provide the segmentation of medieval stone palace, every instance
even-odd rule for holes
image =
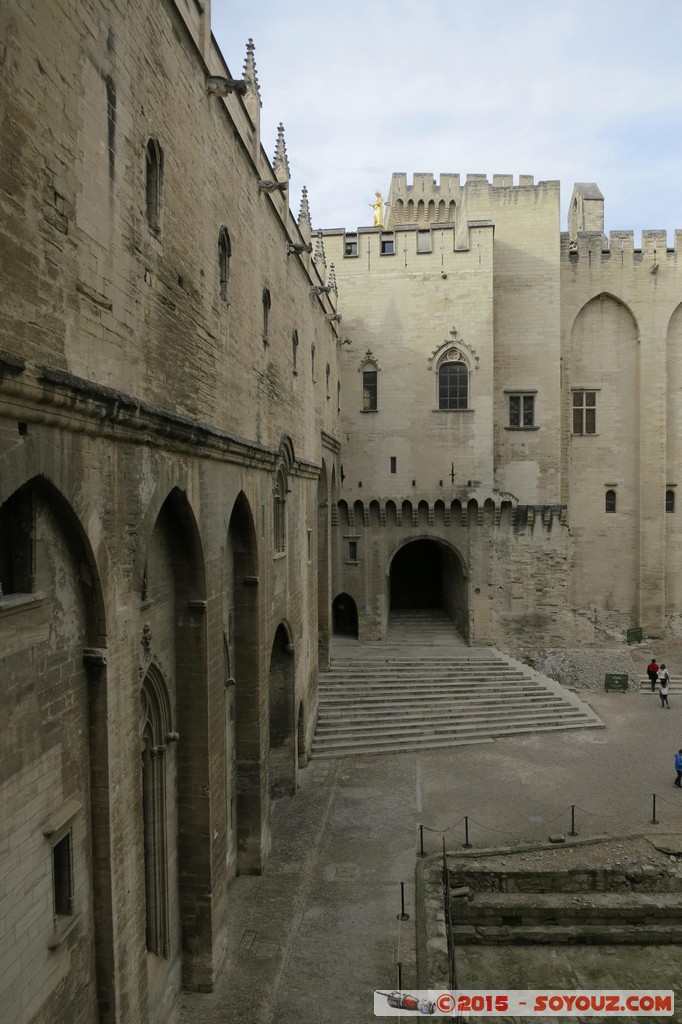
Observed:
[[[292,198],[283,129],[269,159],[260,138],[260,93],[252,43],[236,78],[211,37],[209,0],[167,0],[121,5],[109,0],[21,0],[0,10],[0,275],[0,724],[0,1003],[3,1024],[145,1024],[172,1020],[181,987],[208,992],[220,969],[235,874],[261,872],[271,846],[270,799],[295,792],[315,734],[318,678],[334,631],[381,644],[393,608],[440,607],[470,645],[588,642],[596,627],[675,632],[682,607],[677,486],[682,483],[682,274],[677,270],[682,234],[668,250],[664,232],[603,234],[603,197],[594,183],[576,185],[566,234],[560,231],[559,184],[526,179],[395,174],[377,225],[352,231],[313,229],[307,193]]]

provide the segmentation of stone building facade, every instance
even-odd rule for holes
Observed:
[[[326,252],[336,265],[343,314],[342,381],[342,477],[334,553],[335,627],[371,640],[384,637],[391,608],[417,604],[442,606],[470,642],[513,645],[529,640],[546,644],[589,641],[595,625],[620,630],[641,626],[645,634],[660,635],[679,626],[680,555],[676,489],[682,475],[679,440],[682,411],[680,369],[682,278],[678,265],[682,233],[668,250],[665,231],[644,231],[640,249],[629,231],[604,236],[604,199],[596,184],[576,184],[571,201],[568,233],[559,231],[559,183],[505,175],[467,177],[393,174],[384,226],[323,232]]]
[[[0,270],[3,298],[0,325],[0,857],[0,1015],[4,1023],[101,1021],[139,1023],[171,1020],[181,987],[210,990],[223,955],[230,883],[237,872],[260,872],[271,845],[270,798],[296,791],[298,767],[306,762],[316,716],[319,635],[324,655],[331,601],[329,508],[338,482],[337,323],[331,270],[312,248],[307,194],[296,220],[289,211],[289,170],[282,129],[270,162],[261,144],[259,89],[252,45],[248,45],[243,75],[235,82],[209,32],[210,4],[175,0],[121,6],[105,0],[31,0],[3,6],[0,16]]]
[[[0,276],[0,723],[0,1005],[5,1023],[144,1024],[172,1020],[181,986],[208,991],[220,967],[234,875],[261,871],[271,846],[270,799],[294,791],[315,731],[318,674],[332,630],[383,640],[391,608],[441,606],[469,642],[512,646],[530,636],[547,644],[586,641],[603,621],[659,632],[675,628],[680,609],[676,500],[680,471],[680,237],[670,252],[661,233],[603,236],[603,198],[594,184],[575,187],[567,235],[559,230],[559,184],[507,177],[393,176],[386,227],[313,232],[306,191],[293,218],[283,129],[269,160],[260,139],[260,93],[251,43],[240,79],[234,79],[210,33],[210,3],[182,0],[119,6],[108,0],[23,0],[0,8]]]

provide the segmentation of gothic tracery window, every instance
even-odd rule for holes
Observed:
[[[168,958],[170,954],[169,895],[168,886],[167,813],[166,805],[167,739],[170,729],[170,707],[166,686],[160,672],[152,664],[145,677],[140,696],[140,734],[142,765],[143,818],[146,922],[146,943],[148,951],[160,957]]]
[[[468,408],[468,382],[469,374],[467,365],[458,359],[458,354],[453,351],[446,354],[438,368],[438,408],[442,410],[460,410]]]

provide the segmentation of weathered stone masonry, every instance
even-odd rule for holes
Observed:
[[[297,222],[290,213],[285,137],[280,130],[272,165],[260,145],[260,98],[252,45],[247,50],[243,81],[237,88],[210,36],[210,6],[168,2],[129,8],[95,0],[3,7],[0,262],[4,313],[0,322],[0,721],[0,847],[5,885],[0,903],[0,1004],[7,1021],[164,1021],[172,1019],[180,986],[209,990],[222,960],[231,881],[237,872],[260,872],[270,849],[269,799],[296,789],[297,767],[306,760],[315,724],[318,645],[326,652],[330,614],[329,513],[337,478],[337,324],[324,261],[313,262],[307,194]]]

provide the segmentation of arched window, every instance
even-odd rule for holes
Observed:
[[[157,140],[150,137],[146,149],[146,216],[149,229],[156,235],[160,234],[161,222],[161,196],[163,176],[163,152]]]
[[[152,664],[145,677],[140,694],[140,739],[141,745],[146,919],[146,943],[148,951],[160,957],[168,958],[170,954],[167,832],[166,787],[166,745],[171,735],[171,715],[167,689],[160,671]]]
[[[267,346],[269,338],[269,314],[271,307],[271,296],[267,287],[264,287],[262,295],[263,330],[262,336],[263,342]]]
[[[376,411],[378,407],[378,373],[376,363],[368,362],[364,364],[362,372],[362,407],[363,411]]]
[[[675,491],[671,489],[667,489],[665,497],[665,507],[666,513],[675,513]]]
[[[610,513],[615,513],[617,504],[616,499],[616,491],[612,489],[606,490],[605,499],[605,512]]]
[[[438,408],[447,410],[468,408],[468,368],[464,362],[453,360],[451,356],[446,356],[444,360],[440,365],[438,371]]]
[[[229,263],[231,256],[231,245],[229,235],[225,226],[221,226],[219,234],[218,246],[219,256],[220,292],[220,296],[223,301],[228,301],[229,269]]]
[[[297,352],[299,344],[298,334],[296,328],[292,332],[292,371],[295,376],[298,374],[297,368]]]

